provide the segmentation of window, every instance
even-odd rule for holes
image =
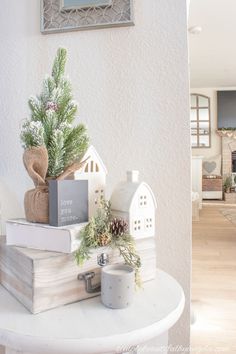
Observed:
[[[96,189],[95,192],[95,197],[94,201],[95,205],[98,205],[102,197],[103,198],[104,196],[104,191],[103,189],[99,190],[101,189]]]
[[[190,115],[191,127],[191,140],[193,148],[209,148],[211,143],[210,134],[211,133],[210,128],[210,98],[206,96],[198,94],[191,94],[191,111]]]
[[[87,163],[84,169],[84,172],[88,173],[91,172],[99,172],[99,168],[98,164],[93,161],[91,161]]]
[[[140,231],[142,229],[142,225],[141,220],[134,220],[133,223],[133,230],[136,231]]]
[[[154,228],[153,227],[153,222],[152,218],[146,218],[145,221],[145,226],[146,230]]]
[[[139,198],[139,206],[142,207],[146,207],[147,205],[147,196],[145,195],[140,195]]]

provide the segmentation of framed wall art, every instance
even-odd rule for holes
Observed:
[[[127,26],[134,25],[133,18],[133,0],[41,0],[41,32],[44,34],[48,34],[58,32],[80,30],[93,29],[118,26]]]

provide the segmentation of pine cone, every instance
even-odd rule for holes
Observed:
[[[101,247],[108,245],[110,243],[111,239],[111,237],[109,233],[103,233],[105,234],[101,234],[99,237],[99,246],[103,246]]]
[[[128,225],[126,221],[122,219],[119,219],[115,218],[111,221],[110,226],[110,231],[113,236],[116,237],[122,236],[127,233],[128,229]]]

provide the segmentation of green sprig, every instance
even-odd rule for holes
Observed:
[[[79,249],[75,253],[75,258],[79,266],[83,265],[86,260],[90,259],[92,250],[97,248],[101,246],[101,238],[105,235],[107,236],[108,242],[106,246],[119,251],[120,256],[122,256],[124,260],[125,264],[132,266],[135,270],[136,276],[136,283],[139,287],[141,284],[140,274],[139,270],[141,266],[141,262],[140,257],[136,251],[135,242],[132,236],[127,233],[120,235],[114,235],[112,234],[110,226],[113,220],[111,212],[111,206],[109,201],[107,201],[103,198],[101,198],[100,205],[97,211],[96,216],[91,218],[89,222],[82,230],[80,234],[81,241]]]

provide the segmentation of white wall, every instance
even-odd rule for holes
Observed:
[[[192,93],[197,93],[205,95],[209,97],[210,97],[211,122],[211,147],[209,148],[193,148],[192,151],[192,155],[197,156],[195,155],[200,155],[206,157],[212,157],[221,154],[221,139],[217,133],[216,131],[217,129],[217,91],[220,90],[236,90],[236,88],[234,87],[219,87],[217,88],[191,88],[190,91]]]
[[[23,167],[22,160],[22,151],[19,140],[19,127],[21,120],[28,115],[27,99],[30,94],[39,92],[44,74],[49,72],[56,50],[60,45],[68,48],[69,56],[67,71],[72,81],[75,95],[80,104],[80,119],[88,124],[92,141],[103,158],[109,172],[108,182],[109,192],[120,179],[125,178],[126,169],[140,169],[141,177],[152,186],[158,200],[157,221],[157,247],[158,265],[176,277],[183,286],[186,296],[186,309],[181,320],[173,330],[170,339],[171,343],[189,344],[190,257],[191,241],[190,166],[189,102],[186,9],[186,0],[134,0],[135,26],[128,28],[120,28],[49,35],[42,36],[39,31],[39,0],[1,0],[0,24],[1,54],[0,58],[1,84],[0,130],[1,134],[0,158],[2,180],[12,192],[11,204],[22,205],[23,194],[32,184]],[[20,214],[17,206],[14,214]],[[11,202],[6,200],[4,204]]]

